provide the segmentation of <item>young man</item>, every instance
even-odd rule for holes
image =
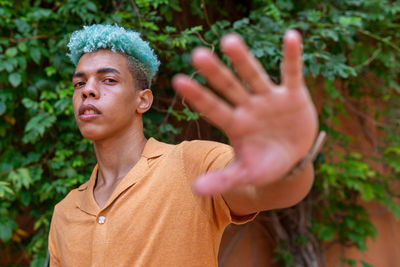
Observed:
[[[174,88],[196,109],[227,134],[232,147],[209,141],[194,141],[173,145],[165,144],[152,139],[146,140],[143,134],[142,115],[151,107],[153,96],[149,86],[159,64],[154,53],[138,34],[116,26],[104,25],[93,25],[73,34],[69,44],[71,58],[77,66],[73,78],[74,91],[73,102],[76,121],[83,136],[93,141],[98,163],[88,182],[73,190],[55,208],[49,238],[51,266],[217,266],[218,247],[224,228],[230,223],[244,223],[254,218],[258,211],[286,207],[296,204],[308,193],[313,181],[313,169],[310,163],[290,177],[286,175],[310,151],[317,129],[317,115],[302,78],[301,39],[296,31],[288,31],[284,38],[283,83],[279,86],[272,83],[258,62],[249,52],[241,38],[233,34],[225,36],[221,43],[222,51],[229,57],[246,87],[208,50],[200,47],[194,51],[192,59],[194,65],[205,77],[210,85],[231,103],[226,102],[185,75],[177,75],[173,81]]]

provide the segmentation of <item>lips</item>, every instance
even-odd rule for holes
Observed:
[[[90,120],[98,117],[101,113],[94,105],[88,104],[89,105],[84,105],[80,106],[79,111],[79,118],[83,120]]]

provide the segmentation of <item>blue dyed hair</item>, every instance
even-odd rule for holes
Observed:
[[[150,48],[149,43],[143,40],[138,32],[135,32],[116,25],[106,25],[97,24],[89,26],[84,26],[82,30],[79,30],[72,33],[68,46],[70,53],[67,55],[75,65],[76,65],[83,54],[102,49],[109,49],[114,52],[118,52],[127,56],[130,64],[138,67],[145,75],[147,79],[147,84],[150,86],[152,79],[156,73],[160,64],[160,63],[152,48]]]

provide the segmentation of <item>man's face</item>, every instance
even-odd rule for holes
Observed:
[[[85,54],[80,58],[73,77],[73,82],[74,90],[73,99],[74,115],[82,135],[86,138],[96,141],[114,137],[125,133],[134,130],[140,120],[140,114],[136,112],[140,101],[139,90],[135,90],[133,77],[129,71],[128,64],[126,57],[120,54],[107,50],[100,50],[94,52]]]

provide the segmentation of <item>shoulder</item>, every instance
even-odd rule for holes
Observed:
[[[225,144],[212,141],[196,140],[191,141],[185,141],[178,145],[179,149],[181,152],[183,162],[186,169],[194,171],[198,169],[198,173],[200,174],[208,171],[220,169],[226,166],[233,159],[234,155],[233,150],[231,146]]]
[[[185,141],[177,145],[183,152],[186,156],[202,157],[213,156],[211,155],[229,154],[233,154],[233,150],[232,147],[226,144],[221,143],[213,141],[199,140],[195,140],[191,141]]]
[[[81,198],[81,195],[83,191],[87,189],[89,181],[87,181],[87,182],[74,189],[70,191],[64,199],[63,199],[57,204],[56,205],[54,209],[54,216],[60,215],[65,213],[67,210],[74,209],[76,206],[77,201]]]
[[[147,158],[152,158],[157,157],[163,154],[167,155],[171,157],[182,155],[186,158],[193,159],[200,159],[206,157],[215,156],[225,154],[233,154],[233,149],[229,145],[213,141],[200,140],[184,141],[180,143],[175,145],[162,142],[158,141],[154,138],[150,138],[144,149],[143,156]]]
[[[161,158],[165,162],[170,165],[176,165],[177,170],[182,167],[184,172],[191,177],[195,177],[205,172],[220,169],[226,166],[233,159],[234,155],[232,147],[226,144],[213,141],[198,140],[184,141],[178,144],[174,145],[167,144],[156,140],[154,138],[150,138],[144,149],[143,156],[149,159]]]

